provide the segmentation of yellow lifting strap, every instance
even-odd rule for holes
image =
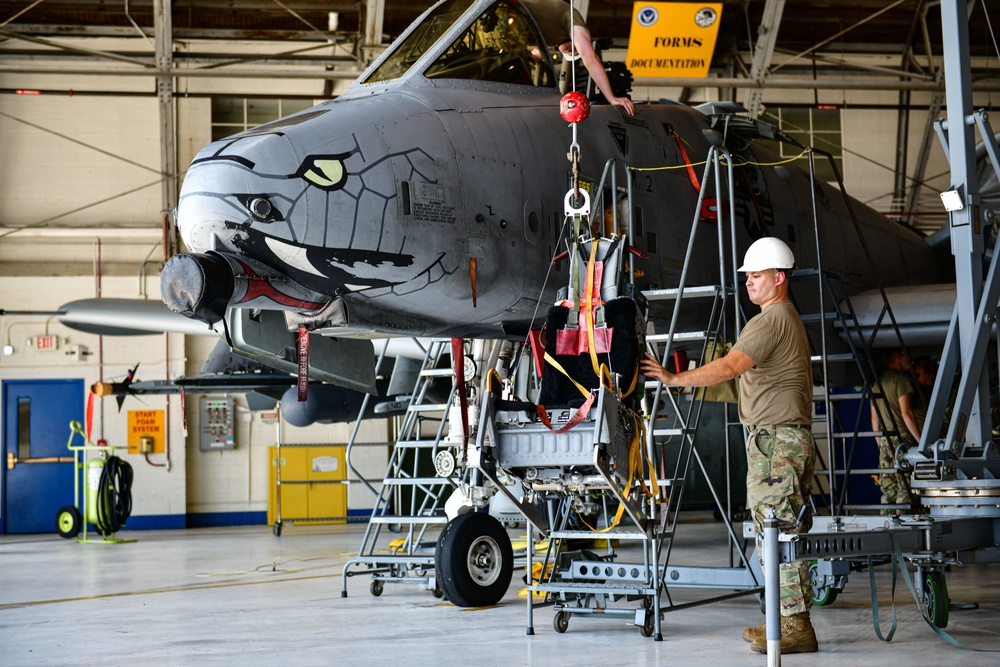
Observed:
[[[657,497],[659,492],[655,470],[644,450],[641,443],[645,441],[645,421],[631,412],[635,429],[635,433],[630,448],[630,467],[629,478],[625,486],[625,494],[629,492],[635,480],[635,470],[641,470],[643,461],[648,464],[652,489],[648,488],[640,475],[638,480],[640,485],[647,497]],[[605,529],[598,529],[591,526],[578,514],[581,521],[591,532],[600,533],[607,533],[617,527],[624,513],[624,503],[620,503],[615,515],[611,523]]]

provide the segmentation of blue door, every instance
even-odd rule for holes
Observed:
[[[83,421],[84,384],[82,380],[14,380],[2,382],[3,420],[3,453],[2,506],[0,510],[0,532],[8,534],[56,532],[56,514],[61,506],[74,504],[74,469],[70,452],[67,448],[71,420]],[[78,440],[74,444],[84,444]]]

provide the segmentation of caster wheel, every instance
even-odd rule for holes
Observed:
[[[283,522],[276,522],[273,527],[273,535],[280,538],[283,526]]]
[[[71,539],[76,537],[80,532],[82,525],[82,519],[79,510],[74,506],[64,506],[57,512],[56,521],[56,526],[58,534],[65,539]]]
[[[656,615],[658,612],[647,607],[643,624],[639,629],[643,637],[652,637],[655,627],[655,623]]]
[[[370,588],[371,595],[377,597],[381,596],[384,590],[384,581],[377,579],[371,581]]]
[[[825,585],[820,581],[817,571],[817,561],[811,561],[809,567],[810,580],[813,602],[816,606],[827,606],[833,604],[836,600],[840,591],[833,586]]]
[[[949,613],[950,605],[944,574],[937,571],[928,571],[925,576],[922,599],[924,610],[929,621],[939,628],[945,628],[949,621]]]
[[[565,633],[568,629],[570,613],[562,612],[557,612],[553,619],[553,627],[557,633]]]

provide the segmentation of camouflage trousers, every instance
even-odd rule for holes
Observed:
[[[898,473],[886,473],[879,476],[879,485],[882,493],[881,498],[881,504],[904,504],[909,505],[913,502],[906,476]],[[879,462],[879,468],[895,468],[895,451],[900,439],[894,437],[878,436]],[[896,511],[885,509],[881,513],[887,515]]]
[[[763,522],[772,507],[775,511],[777,519],[786,524],[794,524],[803,505],[808,502],[812,489],[815,464],[815,446],[811,431],[804,427],[758,427],[751,431],[748,440],[747,504],[751,511],[758,535],[763,529]],[[808,611],[812,601],[808,566],[804,561],[779,565],[781,615],[785,616]],[[807,533],[812,524],[812,513],[808,513],[797,529],[789,525],[781,525],[780,531],[793,533]]]

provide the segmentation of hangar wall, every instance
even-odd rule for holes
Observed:
[[[42,379],[55,378],[82,379],[86,387],[102,378],[122,379],[137,361],[146,377],[162,378],[168,372],[167,349],[169,339],[169,368],[175,373],[181,369],[184,357],[184,337],[179,335],[105,338],[102,346],[99,337],[65,328],[52,317],[5,317],[3,334],[4,344],[13,347],[13,353],[0,358],[0,379]],[[141,403],[127,403],[120,414],[113,399],[95,399],[91,440],[105,439],[112,446],[127,446],[127,410],[132,409],[166,410],[170,416],[166,424],[170,466],[165,455],[151,455],[148,465],[137,455],[116,454],[132,463],[135,474],[133,504],[136,527],[178,527],[184,525],[187,497],[184,476],[187,454],[178,397],[146,396]],[[94,281],[83,277],[6,277],[0,283],[0,302],[6,310],[50,310],[72,300],[94,297]],[[103,278],[103,294],[107,297],[134,296],[135,279]],[[58,348],[51,350],[38,350],[27,343],[40,334],[58,336]],[[71,431],[66,423],[65,433],[67,441]],[[74,348],[81,349],[82,355],[73,354]]]

